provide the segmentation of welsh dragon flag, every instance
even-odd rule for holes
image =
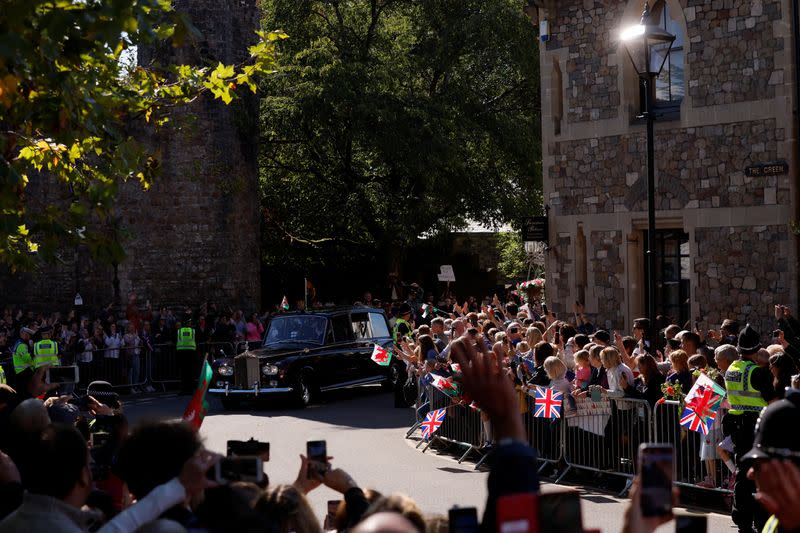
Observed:
[[[372,355],[371,360],[381,366],[387,366],[390,364],[392,356],[392,352],[387,350],[380,346],[376,344],[374,347]]]
[[[212,369],[207,360],[204,361],[197,387],[183,415],[183,420],[187,422],[198,432],[208,408],[208,405],[205,399],[206,393],[209,388],[213,374]]]
[[[459,384],[450,379],[434,374],[432,383],[431,384],[446,395],[452,397],[461,397],[462,392]]]
[[[283,296],[283,298],[281,304],[281,309],[285,311],[288,311],[289,309],[289,304],[288,300],[286,296]]]
[[[707,435],[714,423],[718,409],[726,394],[725,389],[715,383],[706,374],[701,374],[685,398],[685,407],[680,420],[680,425],[692,430]]]

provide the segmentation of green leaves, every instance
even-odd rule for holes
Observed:
[[[169,122],[168,112],[176,106],[187,104],[206,94],[227,104],[235,98],[237,86],[244,85],[254,91],[257,78],[277,70],[275,43],[286,37],[282,32],[260,34],[248,60],[238,65],[218,64],[214,69],[187,65],[163,66],[159,69],[130,60],[121,61],[125,51],[140,46],[179,46],[200,36],[185,14],[173,11],[168,0],[111,0],[78,2],[71,0],[4,0],[0,28],[0,178],[0,261],[14,269],[32,269],[40,257],[52,257],[56,248],[74,243],[80,233],[98,257],[119,258],[120,239],[99,235],[114,220],[113,205],[119,183],[134,179],[145,190],[157,179],[158,159],[139,141],[126,133],[131,130],[145,131],[165,127]],[[28,177],[37,175],[36,180],[48,180],[48,206],[35,205],[28,190]]]

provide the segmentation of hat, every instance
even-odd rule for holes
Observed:
[[[409,314],[412,312],[411,307],[408,303],[404,302],[399,306],[398,315],[400,316],[404,315]]]
[[[760,342],[760,336],[748,323],[745,327],[739,334],[737,348],[741,355],[750,355],[755,353],[763,347]]]
[[[598,340],[604,343],[604,344],[608,344],[611,342],[611,338],[610,333],[604,330],[598,330],[598,331],[594,333],[593,338]]]
[[[30,335],[34,335],[35,334],[34,330],[31,329],[27,327],[22,327],[19,334],[26,333]]]
[[[39,329],[40,333],[49,333],[53,331],[53,330],[52,326],[45,326]]]
[[[742,457],[741,461],[775,458],[781,459],[790,458],[800,458],[800,409],[800,392],[788,393],[786,399],[780,400],[771,404],[763,410],[757,422],[753,448]]]

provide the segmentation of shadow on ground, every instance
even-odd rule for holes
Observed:
[[[296,408],[288,398],[260,398],[254,401],[243,402],[240,407],[234,410],[225,410],[218,397],[208,396],[209,409],[206,416],[245,415],[260,417],[289,417],[346,427],[369,429],[410,428],[414,421],[412,408],[394,408],[394,397],[392,392],[387,392],[379,386],[364,386],[347,389],[336,390],[321,394],[318,402],[307,408]],[[190,396],[177,396],[173,393],[164,393],[152,396],[129,397],[125,399],[126,410],[135,415],[129,416],[134,423],[153,418],[176,418],[181,416],[190,399]]]

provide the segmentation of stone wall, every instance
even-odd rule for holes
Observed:
[[[687,31],[686,61],[689,65],[691,74],[688,84],[688,92],[695,107],[725,104],[773,98],[775,94],[775,86],[790,81],[782,69],[775,70],[775,55],[785,49],[784,39],[774,34],[774,22],[782,20],[781,0],[683,0]]]
[[[695,300],[700,304],[700,314],[710,324],[719,324],[726,318],[732,318],[749,323],[763,335],[768,335],[774,326],[773,304],[787,304],[790,300],[789,291],[790,273],[786,254],[789,236],[786,225],[773,226],[740,226],[721,228],[697,228],[694,233],[699,253],[694,261],[698,280],[695,292]]]
[[[775,119],[690,128],[673,128],[656,132],[655,144],[657,148],[656,167],[657,209],[671,209],[750,206],[778,204],[788,205],[790,201],[788,176],[746,177],[744,171],[747,166],[775,161],[779,158],[777,144],[785,139],[785,130],[776,127]],[[554,190],[549,199],[556,215],[567,215],[642,211],[646,209],[645,137],[643,132],[638,131],[630,134],[550,143],[548,150],[556,162],[545,170]]]
[[[570,234],[558,234],[554,246],[552,242],[548,254],[550,261],[547,271],[547,300],[550,310],[560,315],[571,311],[570,299],[571,289],[570,273],[574,271],[574,262],[572,240]],[[557,268],[552,268],[553,261],[555,262]]]
[[[229,107],[206,96],[172,114],[173,127],[166,128],[158,136],[144,139],[160,157],[160,174],[150,191],[144,192],[136,182],[120,186],[116,208],[126,260],[118,267],[120,295],[124,303],[128,291],[135,290],[142,302],[148,299],[156,305],[181,306],[198,304],[205,300],[252,310],[260,307],[260,242],[257,170],[258,99],[245,89]],[[258,13],[255,0],[177,0],[173,7],[187,14],[202,36],[196,41],[177,50],[170,46],[139,50],[139,63],[163,62],[202,65],[240,63],[248,57],[247,47],[257,39]],[[0,274],[0,303],[23,303],[30,308],[63,309],[71,306],[75,292],[75,250],[63,250],[55,265],[43,265],[40,271],[23,275]],[[85,305],[95,308],[107,305],[113,296],[113,268],[92,261],[81,249],[77,269]],[[44,196],[53,184],[32,181],[29,195],[42,201],[55,201]]]
[[[624,326],[625,290],[624,263],[621,255],[623,239],[622,231],[591,231],[590,235],[589,252],[589,271],[594,283],[594,294],[597,305],[597,320],[596,324],[598,328],[621,330]]]
[[[614,51],[615,45],[611,43],[609,37],[619,23],[625,5],[621,2],[567,1],[560,3],[558,15],[551,25],[552,38],[547,43],[547,50],[567,48],[569,53],[566,65],[567,122],[573,123],[618,117],[620,96],[617,84],[618,66],[609,64],[608,55]]]

